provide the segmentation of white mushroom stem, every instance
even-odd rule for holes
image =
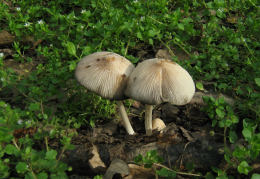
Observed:
[[[145,125],[146,135],[150,136],[151,134],[152,136],[152,114],[153,106],[151,105],[147,105],[146,103],[145,108]]]
[[[133,135],[135,133],[132,127],[130,122],[126,111],[122,101],[116,101],[117,105],[119,109],[119,113],[123,121],[124,126],[126,130],[129,135]]]

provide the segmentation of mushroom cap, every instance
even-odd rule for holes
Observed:
[[[155,58],[153,59],[146,60],[138,64],[131,74],[128,81],[127,86],[125,93],[127,96],[131,98],[146,104],[154,105],[159,104],[164,102],[168,102],[177,105],[183,105],[188,103],[192,98],[195,92],[195,86],[192,78],[186,70],[176,63],[169,60]]]
[[[81,59],[81,60],[77,65],[75,73],[76,78],[78,82],[89,90],[96,93],[101,96],[108,99],[120,100],[125,98],[124,93],[128,77],[134,68],[134,65],[130,61],[123,57],[115,53],[111,52],[96,52],[85,57]]]
[[[166,126],[164,122],[162,122],[164,121],[159,118],[156,118],[152,120],[152,130],[156,130],[159,131],[163,130]]]

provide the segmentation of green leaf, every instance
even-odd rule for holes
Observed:
[[[225,120],[225,125],[226,127],[230,127],[232,125],[232,121],[230,120]]]
[[[239,173],[244,173],[242,174],[248,175],[248,174],[252,168],[250,167],[246,161],[243,161],[239,164],[238,168],[237,168]]]
[[[211,172],[207,172],[207,174],[205,176],[206,179],[215,179],[215,177]]]
[[[92,128],[96,127],[95,126],[95,120],[94,119],[90,119],[89,123]]]
[[[74,43],[70,42],[67,42],[66,44],[68,53],[71,55],[76,57],[76,49]]]
[[[232,154],[233,156],[241,160],[245,159],[248,155],[248,152],[246,148],[244,147],[236,147]]]
[[[221,176],[216,177],[216,179],[228,179],[228,177],[224,175],[219,175]]]
[[[228,154],[225,154],[224,157],[228,164],[229,163],[231,162],[230,157]]]
[[[16,171],[19,173],[25,173],[28,169],[27,164],[23,162],[18,162],[18,164],[16,166]]]
[[[149,38],[149,40],[148,40],[150,45],[153,45],[153,39]]]
[[[94,176],[94,178],[92,179],[103,179],[102,175],[98,175]]]
[[[226,104],[225,99],[222,97],[221,97],[217,100],[219,103],[220,104]]]
[[[9,174],[10,176],[9,169],[8,165],[6,165],[1,159],[0,161],[0,178],[8,178]]]
[[[38,103],[30,103],[29,108],[30,111],[39,111],[40,109],[40,104]]]
[[[184,30],[184,24],[180,23],[176,26],[181,30]]]
[[[45,159],[49,160],[53,160],[56,159],[57,153],[57,151],[55,150],[49,150],[51,151],[47,151],[45,157]]]
[[[141,32],[137,32],[137,38],[140,38],[138,39],[143,40],[143,38]]]
[[[200,82],[196,82],[196,88],[202,91],[204,90],[203,84]]]
[[[216,111],[216,115],[217,113],[218,117],[222,118],[221,119],[225,117],[225,111],[221,110],[223,109],[217,108]]]
[[[157,156],[157,151],[155,150],[150,150],[152,151],[148,151],[146,155],[148,157],[146,158],[151,158],[155,156]]]
[[[28,172],[27,174],[26,172],[25,179],[35,179],[35,178],[32,172]]]
[[[150,30],[149,29],[148,34],[149,37],[153,37],[158,33],[154,30]]]
[[[59,172],[56,174],[52,173],[50,176],[50,179],[68,179],[68,178],[65,172]]]
[[[256,85],[260,87],[260,78],[255,78],[255,83],[258,84]]]
[[[260,179],[260,174],[256,173],[254,173],[251,177],[251,179]]]
[[[25,152],[25,154],[30,154],[32,150],[31,146],[27,146],[29,147],[26,147]]]
[[[237,141],[238,137],[236,133],[236,132],[231,130],[229,133],[229,139],[230,143],[235,143]]]
[[[134,162],[138,164],[141,164],[143,161],[143,156],[140,154],[134,158]]]
[[[185,168],[189,171],[190,171],[194,170],[194,166],[195,166],[193,162],[188,162],[185,164]]]
[[[37,177],[39,179],[48,179],[48,174],[44,172],[42,172],[38,174]]]
[[[161,168],[160,170],[156,170],[156,172],[159,176],[172,178],[176,178],[176,172],[171,171],[166,169],[167,168]]]
[[[245,139],[250,140],[252,137],[252,130],[251,130],[248,128],[244,128],[242,132],[242,133],[245,138]]]
[[[233,115],[231,115],[230,118],[232,122],[233,124],[234,122],[234,124],[239,122],[239,120],[237,116]]]
[[[136,63],[140,60],[139,59],[133,56],[129,55],[127,55],[127,59],[128,59],[133,63],[135,64]]]
[[[82,55],[88,55],[91,51],[92,50],[91,46],[88,46],[84,47],[82,51]]]
[[[144,159],[144,167],[147,168],[151,168],[153,164],[151,161]]]
[[[46,169],[51,167],[51,165],[50,160],[42,159],[38,159],[37,162],[37,167],[40,169]]]
[[[212,127],[215,127],[218,121],[215,119],[213,120],[212,121]]]
[[[69,70],[72,71],[74,71],[76,69],[76,65],[77,65],[75,61],[71,61],[69,66]]]
[[[226,121],[225,120],[221,120],[218,122],[218,126],[222,128],[226,126]]]
[[[11,144],[7,144],[5,148],[5,152],[10,155],[15,154],[20,151],[15,147],[15,146]]]

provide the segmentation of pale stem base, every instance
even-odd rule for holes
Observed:
[[[145,125],[146,135],[148,135],[148,136],[152,135],[152,114],[153,106],[151,105],[145,105]]]
[[[129,135],[134,135],[135,132],[134,131],[129,120],[128,116],[122,101],[116,101],[116,103],[119,109],[119,113],[121,118],[122,118],[124,126],[126,130]]]

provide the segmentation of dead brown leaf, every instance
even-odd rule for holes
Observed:
[[[4,30],[3,29],[0,33],[0,45],[8,45],[13,43],[15,38],[15,37],[8,32]]]

